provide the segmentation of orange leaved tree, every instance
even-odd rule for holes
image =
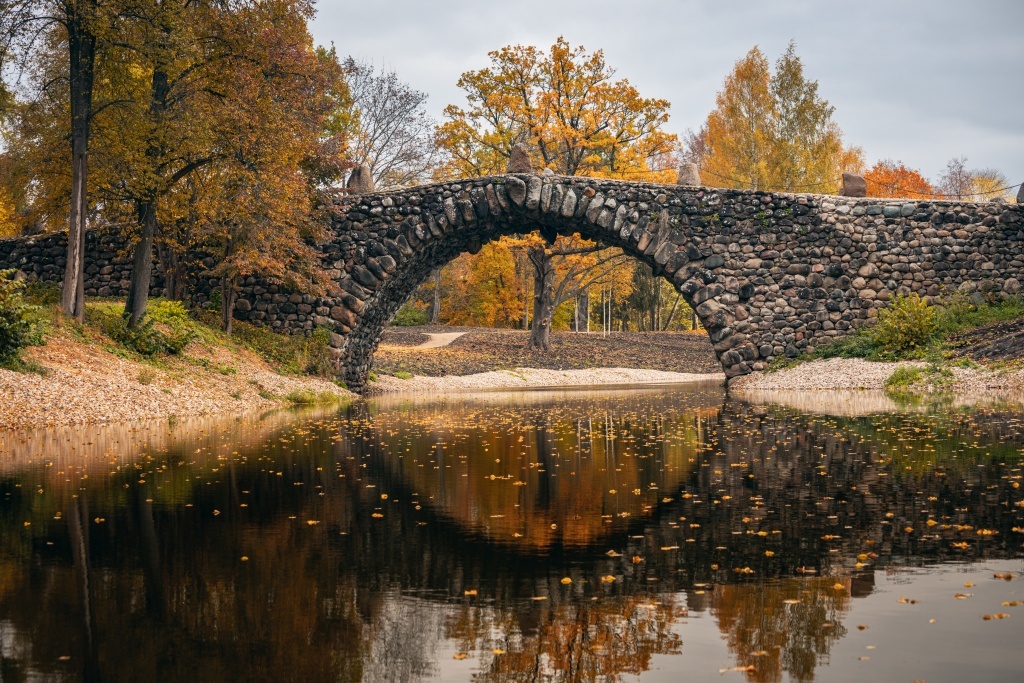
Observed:
[[[574,48],[561,36],[546,53],[532,46],[508,46],[490,53],[490,67],[464,73],[457,83],[466,95],[466,107],[451,105],[444,110],[447,121],[438,128],[437,137],[448,158],[442,174],[448,177],[480,176],[505,172],[513,146],[522,142],[531,150],[535,168],[548,168],[560,174],[674,182],[675,169],[658,169],[657,163],[676,149],[677,138],[661,130],[668,119],[668,101],[643,97],[626,79],[613,80],[614,72],[600,50],[589,53],[581,46]],[[534,234],[504,242],[511,248],[522,250],[533,272],[534,300],[530,347],[548,351],[552,318],[558,305],[577,296],[622,258],[622,254],[585,241],[547,234],[544,239]]]

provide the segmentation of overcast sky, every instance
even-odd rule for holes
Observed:
[[[935,182],[949,158],[965,155],[971,168],[993,167],[1002,171],[1012,184],[1024,181],[1024,0],[848,0],[840,3],[829,0],[518,0],[498,2],[487,0],[320,0],[313,30],[317,42],[336,45],[339,54],[374,61],[397,71],[401,79],[429,94],[428,111],[438,119],[447,103],[464,104],[464,96],[455,84],[461,73],[488,65],[487,52],[509,44],[530,44],[547,49],[560,34],[572,44],[605,51],[607,62],[637,87],[643,96],[665,98],[672,102],[670,132],[699,127],[713,107],[716,93],[734,64],[756,43],[773,63],[794,39],[808,78],[819,80],[819,93],[837,108],[834,115],[848,143],[862,146],[869,165],[881,158],[901,160]]]

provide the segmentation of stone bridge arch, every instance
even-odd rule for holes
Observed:
[[[553,175],[510,174],[342,198],[334,208],[333,241],[323,246],[325,267],[336,285],[317,309],[337,331],[332,341],[342,377],[354,391],[363,388],[385,325],[432,271],[464,252],[476,253],[484,243],[514,233],[572,234],[617,248],[651,266],[679,290],[704,324],[727,378],[762,369],[773,357],[797,354],[870,322],[893,295],[914,292],[933,297],[959,289],[994,296],[1019,293],[1024,261],[1024,224],[1021,207],[1000,203],[930,202],[840,197],[661,185]]]
[[[538,232],[547,237],[574,234],[616,248],[648,264],[656,273],[670,279],[710,333],[716,352],[731,376],[749,371],[759,352],[735,326],[748,316],[740,303],[753,295],[754,286],[722,271],[725,261],[709,238],[723,199],[717,191],[697,190],[682,198],[671,186],[617,183],[586,178],[531,175],[507,175],[388,193],[361,195],[339,212],[345,266],[340,267],[341,306],[331,307],[331,317],[341,324],[340,364],[345,381],[354,389],[362,389],[385,326],[419,286],[435,270],[465,252],[476,254],[485,243],[506,235]]]

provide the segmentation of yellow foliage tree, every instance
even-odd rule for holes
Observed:
[[[449,157],[437,175],[442,178],[504,174],[514,145],[524,143],[531,151],[535,165],[566,175],[583,175],[663,182],[675,181],[675,168],[664,168],[661,160],[677,148],[677,138],[661,129],[668,119],[668,101],[645,98],[625,79],[613,80],[614,71],[606,62],[602,50],[589,53],[581,46],[573,48],[560,36],[546,53],[532,46],[508,46],[490,53],[491,67],[464,73],[457,83],[466,94],[467,107],[451,105],[444,110],[447,121],[438,128],[438,141]],[[515,240],[502,240],[506,248],[522,250],[533,271],[534,299],[530,346],[544,351],[550,348],[549,334],[555,309],[609,273],[622,254],[573,238],[531,234]]]
[[[802,60],[796,55],[794,42],[778,60],[773,74],[765,55],[756,46],[736,64],[716,98],[716,107],[709,115],[700,133],[692,137],[700,142],[699,148],[691,151],[707,181],[718,186],[761,190],[833,192],[838,189],[842,171],[859,171],[863,165],[861,148],[843,146],[841,130],[831,118],[835,108],[818,94],[818,82],[804,77]]]

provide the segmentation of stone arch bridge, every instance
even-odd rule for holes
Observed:
[[[290,292],[254,277],[244,283],[234,315],[294,335],[325,324],[335,331],[330,344],[342,378],[357,392],[363,388],[385,325],[431,272],[464,252],[476,253],[484,243],[504,235],[539,231],[546,236],[573,234],[618,248],[646,263],[676,286],[704,324],[727,378],[763,368],[773,357],[794,355],[868,324],[894,295],[916,292],[930,298],[961,290],[975,297],[995,298],[1019,293],[1024,275],[1024,206],[994,202],[980,203],[859,198],[663,185],[528,173],[486,177],[384,192],[344,195],[335,201],[328,240],[318,245],[331,284],[322,296]],[[0,268],[17,267],[42,279],[59,280],[63,267],[62,235],[0,241]],[[129,267],[106,238],[93,235],[87,243],[86,294],[117,295],[126,292]],[[205,280],[196,289],[201,300],[214,284]],[[154,294],[162,293],[160,281],[153,280]]]
[[[763,368],[774,356],[799,354],[871,320],[893,295],[915,292],[933,297],[959,290],[996,297],[1020,292],[1024,269],[1024,207],[1000,203],[889,200],[703,188],[533,174],[508,174],[394,191],[348,196],[338,201],[333,220],[334,241],[323,246],[325,267],[338,287],[320,311],[337,327],[334,341],[341,370],[350,388],[362,389],[385,325],[432,271],[464,252],[476,253],[485,242],[513,233],[572,234],[618,248],[646,263],[676,286],[704,324],[726,376],[730,378]],[[263,318],[259,302],[247,316]]]

